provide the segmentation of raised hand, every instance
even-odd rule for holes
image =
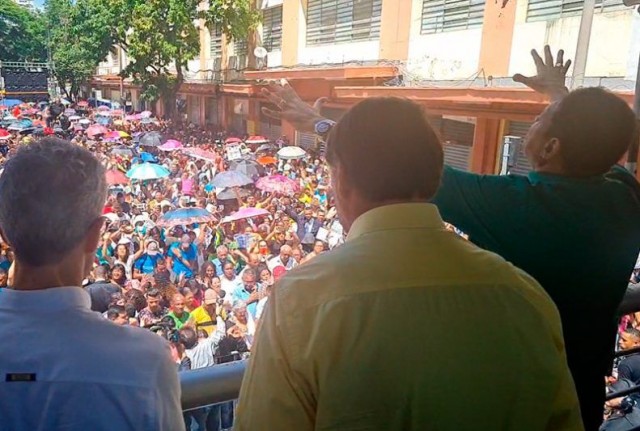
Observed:
[[[544,49],[545,60],[543,60],[536,50],[530,51],[536,66],[537,72],[536,76],[530,77],[526,77],[520,74],[513,75],[513,80],[527,86],[537,92],[548,95],[553,99],[562,98],[568,91],[565,82],[567,72],[571,64],[571,60],[564,61],[564,51],[559,49],[555,62],[550,48],[547,44]]]
[[[279,85],[271,85],[267,88],[262,89],[263,95],[272,103],[279,107],[279,112],[262,107],[262,112],[266,115],[274,119],[283,119],[293,125],[298,131],[311,133],[315,132],[315,124],[323,118],[320,113],[320,109],[322,105],[327,99],[326,97],[320,98],[312,106],[303,101],[289,84],[285,80]]]

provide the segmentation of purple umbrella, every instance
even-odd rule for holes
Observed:
[[[243,208],[236,212],[222,219],[222,223],[226,223],[254,217],[261,216],[269,214],[267,210],[259,208],[250,207],[248,208]]]

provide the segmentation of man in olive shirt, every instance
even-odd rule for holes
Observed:
[[[426,202],[438,190],[443,160],[442,146],[418,105],[395,97],[365,100],[348,111],[331,133],[326,150],[333,187],[342,225],[350,232],[344,245],[290,271],[274,289],[265,310],[240,395],[236,430],[307,430],[336,429],[402,431],[455,431],[468,430],[557,431],[582,430],[578,401],[565,356],[559,315],[551,300],[536,281],[495,254],[483,250],[446,230],[435,206]]]
[[[612,94],[598,88],[582,89],[568,94],[564,80],[571,61],[564,62],[562,49],[555,62],[547,45],[543,59],[532,50],[538,75],[530,79],[516,74],[515,80],[549,96],[553,102],[537,120],[527,136],[525,149],[534,171],[528,177],[512,175],[507,176],[477,175],[445,167],[440,188],[433,202],[437,205],[443,218],[465,232],[475,244],[498,254],[527,272],[539,281],[555,302],[561,314],[569,364],[579,396],[586,430],[596,430],[601,423],[605,392],[604,377],[608,372],[615,343],[615,324],[616,310],[624,294],[640,248],[640,188],[632,175],[614,164],[623,157],[635,135],[636,126],[634,114],[623,101]],[[325,121],[320,115],[318,102],[314,107],[306,105],[289,86],[262,90],[268,98],[282,108],[282,113],[263,108],[264,113],[275,118],[283,118],[295,125],[298,130],[319,132]]]

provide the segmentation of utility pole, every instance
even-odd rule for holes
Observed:
[[[585,0],[583,6],[579,30],[576,52],[572,78],[572,89],[578,88],[583,86],[584,82],[589,45],[595,7],[595,0]]]

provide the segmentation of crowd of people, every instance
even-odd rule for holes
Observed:
[[[239,141],[220,131],[197,127],[191,124],[129,116],[117,111],[98,110],[82,103],[69,105],[52,120],[50,107],[42,112],[27,104],[13,108],[12,114],[18,121],[31,118],[37,129],[39,120],[52,126],[43,128],[43,135],[58,135],[92,152],[115,179],[108,179],[110,186],[103,213],[106,221],[95,255],[94,267],[84,284],[91,297],[93,310],[120,325],[133,325],[148,328],[171,341],[173,359],[181,370],[199,368],[243,357],[250,351],[257,326],[274,283],[288,271],[309,261],[341,243],[343,236],[333,200],[329,196],[327,167],[313,150],[298,159],[281,159],[276,152],[286,145],[286,138],[272,144],[260,137],[261,144],[243,145],[240,159],[229,160],[228,146],[237,146]],[[201,410],[187,415],[200,424],[200,429],[230,428],[233,422],[233,407],[217,406],[206,416]],[[0,137],[0,143],[6,158],[11,158],[15,151],[37,138],[31,129],[26,132],[18,130]],[[126,173],[145,162],[167,168],[168,176],[156,179],[140,180],[126,178]],[[211,185],[219,173],[237,170],[252,180],[248,185],[222,188]],[[180,219],[162,224],[162,218],[170,218],[178,210],[195,209],[210,216],[201,222]],[[0,265],[0,284],[6,286],[12,257],[10,248],[5,243]],[[261,191],[254,183],[263,178],[284,182],[282,191]],[[245,209],[261,210],[258,216],[236,219],[234,215]],[[92,134],[98,118],[105,126],[101,133]],[[145,144],[144,135],[153,132],[160,138]],[[180,142],[175,148],[164,150],[166,141]],[[123,137],[112,139],[113,132],[122,132]],[[71,109],[78,115],[64,116]]]

